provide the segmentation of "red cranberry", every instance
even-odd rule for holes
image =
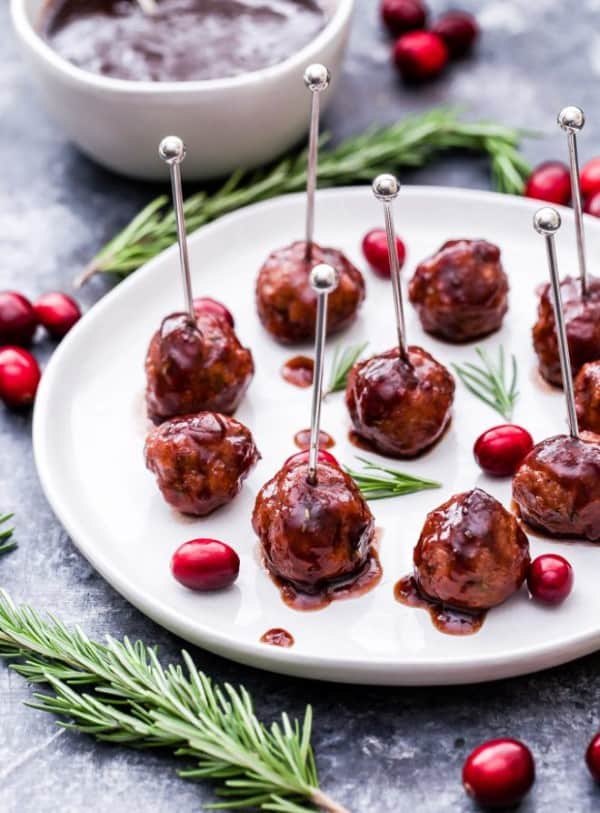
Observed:
[[[567,205],[571,197],[571,186],[569,169],[564,163],[557,161],[549,161],[541,164],[534,169],[526,184],[524,196],[557,204]]]
[[[175,552],[171,560],[171,568],[174,578],[183,585],[193,590],[206,591],[222,589],[231,585],[238,577],[240,562],[237,553],[227,544],[217,540],[200,538],[189,541],[180,546]]]
[[[0,345],[13,344],[25,346],[30,344],[38,324],[38,319],[31,303],[25,296],[13,291],[0,292]]]
[[[492,427],[482,433],[476,441],[474,447],[474,456],[477,463],[485,473],[495,476],[506,476],[513,475],[525,457],[533,447],[533,440],[529,432],[520,426],[509,424]]]
[[[424,29],[427,17],[427,7],[419,0],[382,0],[381,9],[381,14],[385,24],[392,34],[398,36],[406,32],[417,29]]]
[[[362,246],[363,253],[367,261],[377,275],[383,277],[389,278],[391,273],[389,254],[387,244],[387,239],[385,230],[376,228],[369,231],[363,239]],[[405,261],[406,251],[404,243],[397,236],[396,243],[400,268],[402,268]]]
[[[426,31],[415,31],[402,35],[396,42],[394,48],[394,60],[406,80],[419,81],[433,78],[442,72],[448,61],[448,50],[443,40],[437,34]]]
[[[600,157],[596,157],[586,163],[581,170],[580,175],[580,179],[581,191],[584,198],[587,198],[600,191]]]
[[[34,304],[35,311],[40,322],[53,338],[62,338],[82,316],[78,303],[67,295],[60,292],[50,292],[41,296]]]
[[[600,192],[597,192],[589,197],[585,202],[583,209],[585,213],[595,217],[600,217]]]
[[[433,26],[431,30],[443,39],[451,56],[457,58],[464,56],[471,50],[479,34],[479,27],[473,15],[465,12],[451,11],[441,16]]]
[[[598,782],[600,782],[600,734],[597,734],[590,742],[586,752],[586,762],[589,770],[593,778]]]
[[[309,450],[304,450],[291,455],[285,460],[284,467],[292,462],[299,461],[308,463],[309,459]],[[339,463],[335,457],[329,452],[321,448],[318,453],[318,461],[322,462],[326,462],[339,467]]]
[[[233,328],[234,326],[234,319],[228,308],[220,302],[209,297],[200,297],[194,299],[194,309],[197,314],[204,312],[209,312],[226,319]]]
[[[463,784],[468,794],[484,807],[493,808],[503,808],[518,804],[531,788],[535,778],[535,769],[533,757],[528,748],[518,740],[503,738],[486,742],[472,751],[465,762],[463,769]]]
[[[574,579],[572,566],[566,559],[557,554],[544,554],[533,560],[528,569],[527,582],[529,590],[533,598],[545,603],[554,605],[562,603],[571,592]]]
[[[36,359],[27,351],[21,348],[8,346],[0,349],[0,397],[8,406],[16,408],[27,406],[33,403],[41,376],[40,370]]]

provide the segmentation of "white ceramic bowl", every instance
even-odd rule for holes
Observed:
[[[157,147],[162,137],[172,133],[181,136],[189,147],[184,171],[186,179],[202,179],[226,174],[239,167],[251,167],[267,162],[291,147],[307,129],[309,100],[302,78],[304,68],[314,61],[328,66],[332,74],[331,88],[323,94],[323,105],[331,98],[341,67],[341,62],[348,35],[354,0],[324,0],[330,18],[324,29],[305,47],[277,65],[233,78],[187,82],[134,82],[108,78],[79,69],[57,54],[35,30],[43,0],[11,0],[12,19],[32,74],[38,85],[48,110],[82,151],[108,168],[130,176],[146,179],[164,179],[164,167],[157,154]]]

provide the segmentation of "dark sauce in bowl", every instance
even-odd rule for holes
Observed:
[[[56,52],[81,69],[113,78],[137,81],[189,81],[233,77],[277,64],[307,45],[326,26],[326,15],[320,0],[154,0],[156,11],[152,14],[145,13],[137,0],[49,0],[43,10],[39,25],[42,35]]]

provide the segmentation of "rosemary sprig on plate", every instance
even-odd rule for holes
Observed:
[[[0,515],[0,556],[15,549],[17,546],[16,542],[12,540],[14,529],[13,527],[3,529],[2,526],[4,525],[12,519],[14,515],[9,513],[9,514]]]
[[[346,388],[348,375],[351,369],[367,347],[368,342],[355,345],[350,345],[342,349],[341,345],[336,346],[332,363],[332,367],[328,386],[324,394],[325,396],[331,393],[340,391]]]
[[[441,487],[441,483],[412,476],[397,470],[378,465],[364,458],[357,456],[357,460],[364,464],[364,471],[358,472],[346,467],[346,471],[355,481],[363,495],[368,500],[384,499],[414,493],[419,491]]]
[[[250,696],[245,689],[214,685],[209,677],[197,669],[188,653],[182,652],[183,665],[161,666],[154,648],[125,638],[121,643],[109,637],[104,645],[91,640],[78,628],[71,630],[55,618],[44,618],[28,606],[15,606],[8,595],[0,589],[0,657],[12,662],[12,668],[31,683],[44,684],[48,691],[34,693],[33,707],[65,718],[59,725],[95,736],[99,740],[145,748],[166,747],[192,764],[178,773],[185,778],[214,780],[218,785],[217,793],[223,800],[213,807],[261,809],[283,813],[307,813],[317,808],[330,813],[349,813],[320,790],[311,744],[311,708],[307,707],[303,723],[291,722],[286,714],[268,727],[257,719]]]
[[[519,394],[517,388],[518,373],[516,358],[512,353],[510,359],[510,373],[507,367],[504,348],[500,345],[497,362],[493,362],[481,347],[476,348],[476,352],[482,362],[480,366],[468,361],[462,365],[452,364],[453,368],[467,389],[478,398],[498,412],[507,421],[511,421],[515,404]]]
[[[397,172],[406,167],[419,167],[450,150],[460,150],[487,155],[490,159],[492,176],[496,190],[521,195],[530,167],[517,150],[522,133],[512,128],[489,122],[474,123],[461,121],[456,109],[436,108],[424,113],[407,116],[393,125],[382,128],[371,128],[333,148],[322,148],[319,155],[318,181],[321,188],[371,181],[374,176],[382,172]],[[307,154],[303,151],[290,156],[270,167],[251,172],[236,171],[217,192],[200,191],[185,200],[186,226],[190,232],[226,213],[246,205],[284,194],[304,190],[306,183]],[[110,271],[126,276],[176,241],[176,221],[167,196],[163,195],[149,203],[137,216],[94,257],[75,284],[81,284],[98,271]]]

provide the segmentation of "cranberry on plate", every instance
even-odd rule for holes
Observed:
[[[486,474],[499,477],[513,475],[525,457],[533,447],[533,440],[529,432],[520,426],[511,424],[504,424],[489,429],[480,435],[474,446],[474,456],[477,463]]]
[[[382,277],[389,278],[391,273],[390,260],[387,243],[387,237],[384,229],[375,228],[366,233],[362,242],[362,250],[366,260],[377,275]],[[396,237],[396,244],[400,269],[404,265],[406,254],[405,246],[403,242],[400,238]]]
[[[293,462],[302,462],[309,463],[309,450],[303,450],[293,454],[286,459],[284,463],[284,467]],[[325,462],[339,467],[339,463],[335,457],[331,453],[324,449],[319,449],[318,456],[318,462]]]
[[[586,199],[583,209],[585,213],[595,217],[600,217],[600,190]]]
[[[411,81],[422,81],[436,77],[442,72],[448,62],[449,54],[448,49],[444,41],[438,34],[428,31],[412,31],[401,36],[396,42],[394,49],[394,60],[404,78]]]
[[[31,342],[38,324],[38,319],[30,301],[20,293],[13,291],[0,292],[0,345],[13,344],[27,347]]]
[[[571,592],[574,580],[572,567],[566,559],[557,554],[545,554],[538,557],[530,564],[527,577],[528,588],[533,598],[547,604],[554,605],[562,603]]]
[[[183,585],[193,590],[204,591],[218,590],[230,586],[238,577],[240,562],[237,554],[228,544],[214,539],[201,538],[187,541],[177,549],[173,555],[171,562],[171,568],[174,578]]]
[[[81,311],[76,301],[64,293],[58,292],[50,292],[41,296],[34,304],[35,312],[39,321],[53,338],[62,338],[81,317]]]
[[[580,177],[581,192],[584,198],[587,198],[599,192],[600,192],[600,157],[596,157],[586,163],[581,170]]]
[[[19,347],[7,346],[0,349],[0,397],[7,406],[15,408],[25,407],[33,403],[41,376],[40,369],[36,360],[29,352]]]
[[[563,163],[559,161],[548,161],[539,165],[534,169],[527,182],[524,194],[528,197],[560,205],[567,205],[571,198],[571,185],[569,168]]]
[[[530,750],[520,741],[508,738],[500,738],[483,743],[471,752],[464,764],[462,777],[465,790],[482,806],[488,808],[503,808],[513,806],[519,803],[532,787],[535,777],[534,761]]]
[[[440,17],[432,27],[432,31],[443,39],[452,58],[459,58],[465,56],[472,48],[479,34],[479,28],[475,17],[467,12],[451,11]]]
[[[381,4],[381,13],[383,21],[392,34],[397,36],[411,30],[424,29],[427,17],[427,9],[424,3],[419,0],[383,0]]]

